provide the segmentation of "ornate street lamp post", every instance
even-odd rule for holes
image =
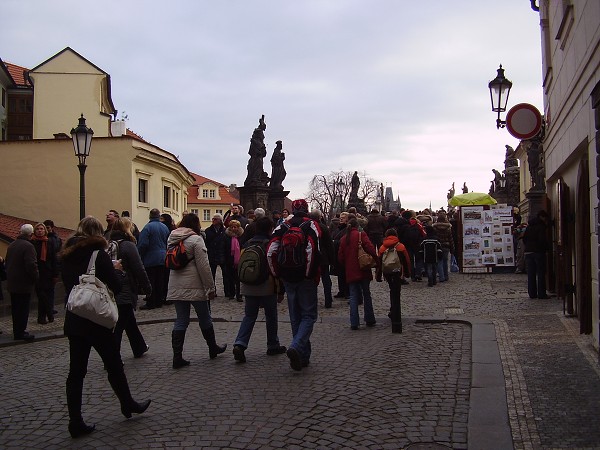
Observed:
[[[79,162],[78,166],[80,174],[80,220],[85,217],[85,172],[87,167],[85,162],[90,153],[93,130],[87,127],[83,114],[80,115],[78,127],[72,129],[71,133],[75,155],[77,156]]]
[[[497,122],[497,128],[504,128],[507,122],[500,119],[500,113],[505,112],[510,91],[513,83],[504,77],[504,70],[501,64],[498,70],[497,68],[497,75],[495,79],[489,82],[488,87],[489,87],[492,106],[492,111],[498,113]]]

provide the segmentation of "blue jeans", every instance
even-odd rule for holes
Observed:
[[[173,301],[176,313],[176,317],[173,328],[173,331],[186,331],[190,321],[190,316],[191,306],[193,306],[199,321],[199,325],[202,330],[204,330],[212,328],[212,320],[209,301]]]
[[[360,323],[358,308],[358,304],[361,298],[363,299],[364,317],[366,324],[376,323],[370,290],[370,280],[361,280],[361,281],[348,284],[350,293],[350,322],[352,327],[358,327]]]
[[[438,273],[438,278],[440,282],[444,281],[448,281],[449,278],[448,267],[450,256],[450,249],[446,248],[442,248],[442,258],[438,261],[438,265],[437,269]]]
[[[311,279],[305,279],[299,282],[290,282],[284,281],[285,291],[287,295],[290,320],[293,338],[290,347],[298,351],[303,362],[309,362],[311,354],[311,348],[310,337],[312,333],[314,324],[318,317],[317,283]]]
[[[545,280],[546,264],[546,253],[525,253],[525,259],[528,282],[528,293],[530,298],[542,298],[547,297]]]
[[[245,315],[242,321],[234,344],[247,348],[255,324],[257,319],[260,307],[262,306],[264,310],[267,335],[267,349],[273,349],[278,348],[280,344],[278,336],[277,301],[276,295],[260,296],[253,296],[245,295]]]

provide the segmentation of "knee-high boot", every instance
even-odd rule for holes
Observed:
[[[69,423],[68,428],[70,433],[73,438],[76,438],[92,432],[95,430],[95,425],[86,425],[82,418],[81,409],[83,386],[83,380],[75,380],[70,376],[68,376],[66,384],[66,392],[69,417]]]
[[[186,330],[173,330],[172,334],[173,361],[172,368],[176,369],[187,366],[191,363],[183,358],[182,354],[185,338]]]
[[[108,379],[114,392],[120,401],[122,414],[127,418],[131,417],[132,413],[141,414],[149,407],[151,400],[149,399],[140,403],[136,402],[132,397],[126,376],[121,366],[119,371],[110,371],[108,375]]]
[[[211,324],[211,327],[206,329],[200,329],[208,345],[209,349],[209,355],[211,360],[217,357],[217,355],[222,353],[227,349],[227,344],[220,346],[216,343],[216,339],[214,329],[214,328]]]

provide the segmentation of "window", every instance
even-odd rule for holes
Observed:
[[[144,203],[148,203],[148,180],[139,178],[141,179],[138,179],[138,202]]]
[[[202,198],[206,198],[215,199],[216,197],[216,190],[214,189],[202,189]]]
[[[170,187],[166,186],[163,186],[163,207],[168,208],[172,207],[171,206],[171,191]]]
[[[223,210],[221,209],[216,209],[215,212],[216,213],[223,215]]]
[[[196,209],[192,208],[191,210],[190,208],[190,212],[196,215],[198,215],[198,211],[199,213],[198,209]]]
[[[6,91],[3,86],[1,89],[1,103],[2,107],[6,107]]]
[[[203,212],[203,221],[210,221],[211,219],[211,213],[210,209],[204,209]]]

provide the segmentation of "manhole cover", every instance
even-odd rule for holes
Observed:
[[[464,310],[461,308],[445,308],[444,313],[450,315],[464,314]]]

